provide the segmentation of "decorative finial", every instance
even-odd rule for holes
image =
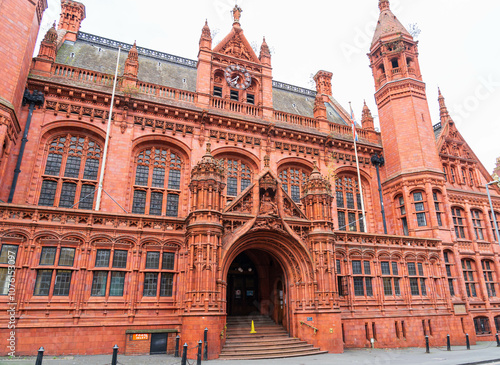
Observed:
[[[232,13],[234,20],[234,24],[238,24],[240,23],[240,19],[242,11],[242,9],[236,4],[232,11]]]
[[[390,9],[390,5],[389,0],[379,0],[379,7],[380,11],[388,10]]]

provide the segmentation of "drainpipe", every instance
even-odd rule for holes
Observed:
[[[381,211],[383,220],[384,230],[384,234],[387,234],[387,229],[383,199],[382,195],[381,182],[380,178],[379,167],[384,165],[385,161],[382,155],[374,154],[371,158],[371,160],[372,164],[376,167],[378,182],[379,197],[381,206]]]
[[[44,103],[44,94],[35,90],[31,94],[27,88],[24,93],[22,103],[22,107],[29,103],[29,113],[24,132],[18,157],[16,165],[14,172],[14,176],[10,192],[8,199],[8,203],[12,203],[16,187],[22,161],[25,147],[27,140],[28,134],[34,109],[37,105],[41,107]]]

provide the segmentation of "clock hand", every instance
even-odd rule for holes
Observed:
[[[235,78],[231,79],[232,84],[233,82],[237,82],[239,78],[239,76],[238,74]]]

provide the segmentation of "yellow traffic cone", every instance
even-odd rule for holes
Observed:
[[[257,333],[255,330],[254,323],[253,319],[251,325],[251,329],[250,333],[252,334]]]

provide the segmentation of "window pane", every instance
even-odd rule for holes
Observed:
[[[139,165],[138,165],[136,170],[136,174],[135,185],[146,186],[148,185],[149,166]]]
[[[39,265],[54,265],[57,247],[42,247],[42,253],[41,251],[40,261]]]
[[[173,253],[168,253],[164,252],[163,254],[162,269],[167,270],[174,270],[174,264],[175,254]]]
[[[397,262],[392,262],[392,274],[394,275],[398,275],[398,267]]]
[[[67,158],[64,176],[67,177],[78,178],[79,176],[80,167],[81,163],[81,157],[77,156],[68,156]]]
[[[249,179],[243,179],[242,177],[241,182],[241,191],[243,191],[251,184],[251,180]]]
[[[127,260],[127,256],[128,252],[124,250],[116,250],[114,251],[113,260],[113,268],[126,268]]]
[[[169,171],[169,175],[168,188],[171,189],[180,189],[180,185],[181,171],[179,170],[171,170]]]
[[[300,187],[296,185],[292,185],[291,188],[291,197],[294,202],[299,203],[300,203]]]
[[[8,268],[0,268],[0,295],[8,295],[12,275],[12,271],[10,276]]]
[[[80,209],[85,209],[92,210],[93,208],[94,197],[96,188],[92,185],[82,185],[82,187],[80,195],[80,199],[78,207]]]
[[[366,295],[369,296],[373,296],[372,283],[372,279],[368,277],[365,278],[366,291]]]
[[[112,272],[111,275],[110,291],[109,295],[112,296],[123,296],[125,272]]]
[[[343,212],[338,212],[338,220],[339,230],[345,231],[346,229],[345,217],[345,213]]]
[[[62,247],[60,252],[59,263],[60,266],[73,266],[75,253],[75,249],[73,248],[66,248]]]
[[[167,205],[166,216],[175,217],[179,216],[178,215],[178,208],[179,196],[175,194],[168,194],[167,197]]]
[[[394,278],[394,291],[395,295],[401,295],[400,288],[400,279],[398,278]]]
[[[92,180],[97,180],[99,165],[99,160],[97,159],[87,158],[84,171],[83,179]]]
[[[350,209],[354,209],[354,196],[352,192],[347,192],[346,194],[347,208]]]
[[[392,291],[392,282],[391,278],[384,277],[383,279],[384,295],[391,296],[392,296],[393,292]]]
[[[48,155],[47,160],[45,171],[45,175],[59,176],[57,175],[59,175],[62,159],[62,155],[60,154],[54,154],[52,153]]]
[[[348,214],[349,224],[349,231],[354,232],[352,231],[357,231],[356,222],[356,214],[354,213],[349,212]]]
[[[0,259],[0,264],[8,264],[9,260],[12,265],[12,261],[16,262],[17,256],[18,247],[17,245],[13,245],[3,244],[1,248]]]
[[[143,296],[156,296],[157,294],[157,288],[158,274],[156,273],[145,273],[144,285]]]
[[[145,269],[159,269],[160,256],[160,252],[147,252],[146,263],[145,267],[147,268]]]
[[[150,209],[149,214],[152,215],[161,215],[162,211],[163,197],[163,193],[159,192],[152,192],[151,194]]]
[[[42,184],[40,196],[38,205],[45,206],[53,206],[57,187],[57,182],[54,181],[44,180]]]
[[[448,284],[451,297],[455,295],[453,283],[453,279],[448,279]]]
[[[75,199],[76,189],[77,185],[74,183],[64,182],[62,185],[61,195],[60,196],[59,207],[72,208],[75,203]]]
[[[422,203],[416,203],[415,205],[415,209],[417,212],[421,212],[425,210],[424,208],[424,204]]]
[[[421,192],[416,192],[412,195],[414,196],[414,200],[415,202],[420,201],[424,200],[423,199],[422,194]]]
[[[364,274],[367,275],[371,275],[370,263],[369,261],[365,261],[363,262],[364,266]]]
[[[227,195],[230,196],[236,196],[237,194],[237,178],[233,177],[228,177],[227,180]]]
[[[344,199],[343,192],[341,191],[337,191],[336,193],[337,207],[340,208],[344,208]]]
[[[154,187],[158,187],[162,188],[164,187],[165,173],[165,169],[163,168],[156,167],[153,169],[152,186]]]
[[[424,276],[423,267],[422,263],[419,263],[417,264],[418,268],[418,272],[419,276]]]
[[[410,278],[410,281],[411,295],[418,295],[420,294],[418,284],[418,279],[416,278]]]
[[[354,288],[355,296],[364,296],[363,277],[354,277]]]
[[[416,276],[416,267],[415,263],[411,262],[409,263],[407,263],[408,271],[408,272],[410,276]]]
[[[139,214],[144,214],[145,210],[146,200],[146,191],[136,190],[134,192],[133,202],[132,213]]]
[[[37,276],[35,286],[34,295],[41,296],[45,296],[49,295],[51,281],[52,275],[52,270],[37,270]]]
[[[381,262],[381,269],[382,275],[390,275],[390,269],[389,262]]]
[[[353,274],[362,274],[361,261],[352,261],[352,268]]]
[[[107,283],[107,278],[108,272],[104,271],[95,271],[93,275],[93,279],[91,292],[91,296],[105,296],[106,287]]]
[[[423,278],[420,279],[420,284],[421,294],[422,296],[426,296],[426,288],[425,279]]]
[[[161,275],[160,296],[172,297],[173,281],[173,274],[171,273],[162,273]]]
[[[419,227],[425,226],[427,225],[426,220],[425,213],[417,213],[417,222]]]
[[[63,270],[57,270],[53,294],[55,296],[68,296],[69,294],[70,289],[71,277],[72,272],[71,271]]]
[[[110,251],[111,250],[105,250],[99,249],[101,250],[97,250],[96,258],[95,267],[109,267]]]

